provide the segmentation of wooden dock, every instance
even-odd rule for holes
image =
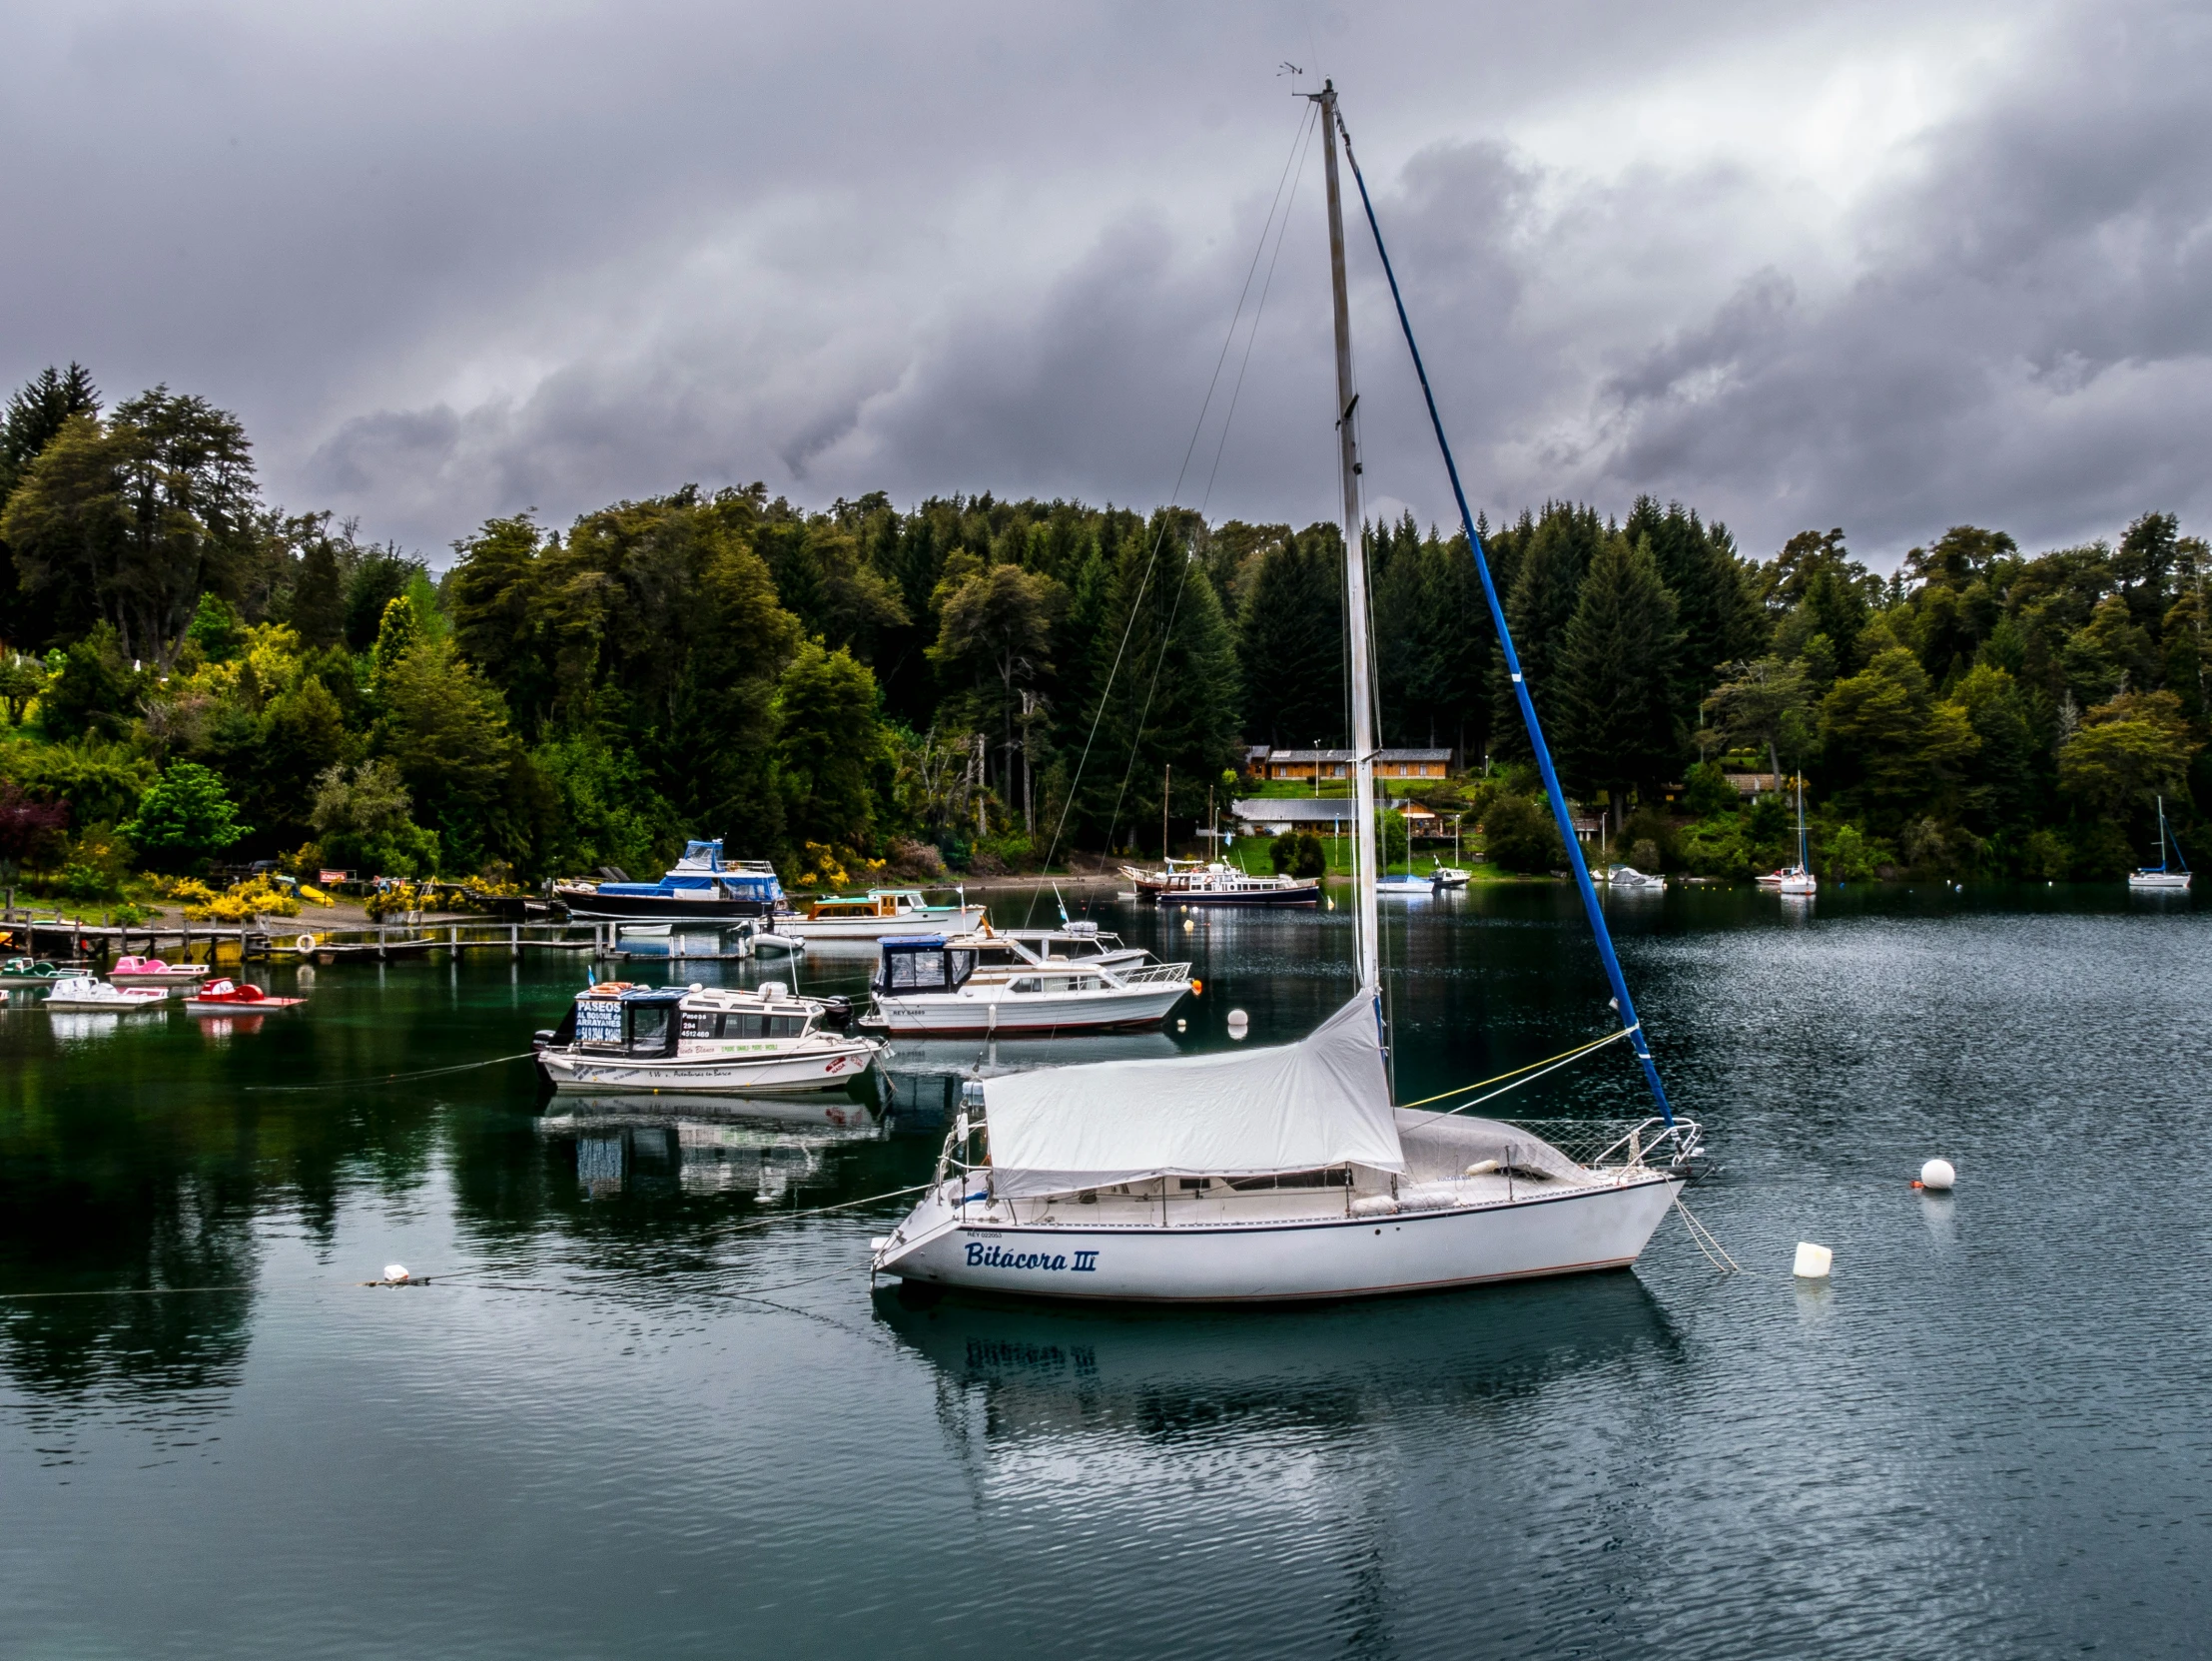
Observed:
[[[444,952],[502,951],[518,960],[526,950],[581,954],[604,959],[628,958],[685,961],[710,955],[635,951],[621,947],[616,923],[539,924],[478,922],[390,923],[335,928],[295,919],[267,918],[243,924],[101,925],[66,917],[0,914],[0,936],[9,955],[83,959],[103,967],[120,957],[134,954],[180,962],[210,963],[386,961]],[[724,960],[745,954],[716,953],[709,960]]]

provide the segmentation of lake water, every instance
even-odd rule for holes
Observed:
[[[2120,890],[1869,890],[1823,896],[1810,912],[1742,890],[1614,902],[1624,958],[1679,1109],[1702,1120],[1725,1170],[1689,1199],[1744,1271],[1718,1275],[1671,1219],[1636,1271],[1359,1305],[1205,1314],[907,1304],[868,1285],[865,1247],[903,1203],[791,1216],[920,1182],[936,1157],[950,1082],[981,1046],[913,1046],[893,1064],[897,1112],[817,1099],[780,1125],[649,1103],[543,1105],[526,1062],[385,1085],[349,1082],[517,1054],[562,1008],[582,966],[550,955],[322,969],[305,1010],[228,1034],[185,1017],[0,1016],[0,1651],[16,1656],[703,1655],[1665,1656],[2188,1655],[2212,1646],[2211,1163],[2203,1152],[2212,937],[2190,903],[2132,903]],[[1400,1099],[1419,1098],[1564,1049],[1599,1030],[1606,993],[1569,894],[1520,888],[1390,905]],[[1195,962],[1206,985],[1179,1034],[999,1052],[997,1064],[1225,1045],[1225,1012],[1248,1009],[1254,1043],[1297,1036],[1346,994],[1346,915],[1174,919],[1109,907],[1106,925]],[[1618,1050],[1528,1092],[1521,1114],[1640,1114],[1634,1064]],[[1958,1165],[1956,1197],[1923,1198],[1907,1182],[1936,1153]],[[1799,1239],[1836,1247],[1832,1283],[1792,1279]],[[804,985],[857,992],[865,958],[815,962]],[[428,1287],[362,1287],[390,1260],[437,1277]]]

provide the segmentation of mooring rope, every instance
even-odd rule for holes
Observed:
[[[1693,1242],[1712,1264],[1724,1273],[1741,1271],[1740,1266],[1682,1201],[1679,1190],[1674,1198],[1674,1205],[1683,1217]]]
[[[245,1086],[244,1091],[251,1093],[298,1093],[372,1086],[423,1079],[491,1067],[534,1057],[534,1050],[477,1062],[420,1071],[305,1085],[266,1086]]]
[[[1466,1086],[1457,1087],[1414,1102],[1394,1105],[1410,1109],[1517,1079],[1519,1083],[1506,1087],[1513,1090],[1579,1058],[1630,1036],[1637,1029],[1632,1026],[1551,1057]],[[1450,1111],[1455,1114],[1478,1103],[1471,1100]],[[1507,1092],[1502,1090],[1477,1100],[1488,1100]]]
[[[474,1286],[483,1289],[549,1291],[567,1294],[589,1294],[602,1288],[590,1286],[560,1287],[468,1278],[494,1271],[480,1267],[409,1275],[406,1281],[382,1280],[349,1282],[320,1279],[291,1282],[242,1282],[189,1286],[118,1287],[34,1292],[0,1293],[0,1301],[117,1296],[136,1296],[227,1291],[268,1291],[282,1285],[311,1286],[379,1286],[440,1283]],[[934,1185],[927,1183],[822,1207],[786,1212],[731,1228],[727,1233],[748,1232],[800,1219],[822,1216],[926,1191]],[[841,1269],[827,1275],[758,1290],[767,1291],[791,1289],[849,1271]],[[735,1289],[711,1292],[720,1296],[748,1296],[749,1292]]]

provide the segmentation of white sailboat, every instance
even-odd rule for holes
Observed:
[[[1797,779],[1797,795],[1799,856],[1796,866],[1780,873],[1779,891],[1786,896],[1812,896],[1818,892],[1818,880],[1810,868],[1802,769]]]
[[[872,1243],[874,1271],[937,1285],[1085,1299],[1242,1301],[1360,1296],[1631,1264],[1671,1206],[1698,1141],[1695,1125],[1652,1120],[1584,1164],[1527,1131],[1499,1122],[1392,1107],[1380,1020],[1373,706],[1337,161],[1334,86],[1316,95],[1329,130],[1326,158],[1344,513],[1355,785],[1357,988],[1352,998],[1302,1043],[1258,1051],[1107,1063],[1015,1075],[978,1083],[956,1120],[929,1191],[891,1236]],[[1651,1066],[1578,854],[1575,871],[1609,966],[1626,1037]],[[1566,812],[1502,619],[1500,633],[1556,814]]]
[[[2191,874],[2180,852],[2178,841],[2169,836],[2163,814],[2163,799],[2161,794],[2157,799],[2158,823],[2161,861],[2158,867],[2140,867],[2129,875],[2128,883],[2131,890],[2167,891],[2186,890],[2190,887]],[[2171,851],[2171,861],[2178,861],[2181,868],[2177,871],[2170,869],[2169,847]]]

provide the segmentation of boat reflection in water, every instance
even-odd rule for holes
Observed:
[[[858,1100],[684,1095],[679,1101],[623,1095],[557,1098],[557,1111],[536,1120],[538,1134],[554,1141],[575,1141],[578,1190],[588,1199],[608,1199],[626,1192],[703,1195],[751,1192],[765,1204],[783,1196],[792,1184],[816,1181],[831,1148],[888,1137],[889,1124],[879,1109]]]
[[[1634,1272],[1625,1271],[1329,1306],[1163,1310],[1136,1306],[1071,1308],[880,1283],[873,1296],[877,1318],[935,1370],[942,1421],[996,1442],[1063,1429],[1100,1433],[1167,1455],[1193,1423],[1219,1427],[1245,1419],[1277,1441],[1287,1424],[1325,1431],[1433,1412],[1463,1426],[1471,1408],[1529,1397],[1575,1374],[1640,1358],[1675,1356],[1681,1343],[1665,1311]]]
[[[118,1014],[99,1012],[55,1011],[48,1018],[56,1047],[64,1049],[107,1039],[117,1035],[121,1029],[124,1017]]]

